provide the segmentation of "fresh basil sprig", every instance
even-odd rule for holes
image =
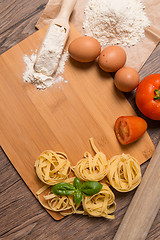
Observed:
[[[74,180],[73,185],[69,183],[61,183],[55,184],[55,185],[51,187],[52,192],[56,195],[74,195],[74,199],[76,206],[81,203],[81,202],[83,198],[83,194],[87,196],[91,196],[98,193],[102,188],[103,185],[101,183],[94,181],[87,181],[82,184],[80,180],[76,177]]]
[[[75,187],[69,183],[57,183],[59,184],[55,184],[54,187],[53,185],[51,189],[54,194],[57,195],[73,195],[75,192]]]
[[[74,199],[76,206],[81,203],[82,199],[83,199],[83,195],[81,191],[77,189],[75,192],[74,197]]]
[[[81,189],[82,193],[86,195],[87,196],[91,196],[99,192],[102,188],[102,184],[98,182],[94,181],[88,181],[84,182]]]
[[[80,190],[82,186],[82,184],[80,180],[76,177],[75,176],[73,184],[75,188]]]

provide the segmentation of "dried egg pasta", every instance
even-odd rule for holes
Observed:
[[[82,201],[82,205],[85,212],[84,214],[88,214],[89,216],[100,217],[104,217],[110,219],[114,219],[114,215],[110,215],[115,211],[116,208],[115,197],[113,193],[109,187],[105,184],[103,184],[103,186],[100,192],[92,196],[84,196],[84,197]]]
[[[91,137],[90,142],[92,147],[95,152],[96,153],[94,157],[88,152],[86,152],[84,153],[84,157],[77,163],[75,167],[73,167],[73,170],[77,178],[81,179],[79,180],[89,181],[87,180],[99,181],[103,179],[107,174],[107,160],[105,154],[104,154],[98,150],[94,144],[93,140]]]
[[[113,157],[109,160],[108,172],[107,176],[110,184],[111,184],[112,187],[121,192],[127,192],[132,190],[138,186],[141,180],[141,171],[139,163],[135,158],[130,156],[129,154],[124,154],[124,153],[121,155],[117,155]]]
[[[51,187],[49,185],[45,185],[40,189],[36,192],[36,196],[37,195],[39,201],[43,207],[51,211],[58,212],[62,215],[65,216],[72,214],[81,214],[85,211],[81,211],[77,210],[79,206],[75,206],[74,200],[74,196],[72,195],[73,196],[62,195],[64,196],[56,195],[50,191],[49,191],[47,195],[43,195],[43,199],[43,200],[41,200],[40,194],[41,195],[47,188]],[[74,178],[69,178],[63,182],[70,183],[74,184],[73,183]],[[44,204],[43,201],[44,200],[45,202]]]
[[[36,161],[35,162],[35,167],[37,175],[41,181],[45,183],[45,184],[52,185],[61,182],[67,178],[70,172],[70,163],[68,159],[66,154],[61,152],[56,152],[49,150],[47,150],[40,154],[40,155]]]
[[[38,158],[35,162],[35,167],[37,175],[39,178],[45,185],[40,189],[36,192],[38,199],[42,206],[51,211],[58,212],[62,215],[65,216],[72,214],[80,214],[97,217],[102,217],[110,219],[114,219],[113,213],[116,208],[115,198],[114,194],[111,190],[108,185],[103,183],[103,187],[98,193],[91,196],[87,196],[83,194],[82,204],[81,202],[77,207],[74,200],[74,195],[55,195],[49,188],[54,185],[61,182],[67,183],[71,183],[73,186],[74,177],[69,178],[70,168],[70,163],[65,153],[50,151],[52,150],[48,150],[43,152]],[[105,154],[99,151],[95,145],[91,137],[90,142],[95,154],[94,158],[89,152],[84,153],[84,158],[82,159],[72,168],[77,178],[83,181],[100,181],[107,175],[107,181],[112,187],[121,192],[125,192],[130,191],[136,187],[137,187],[141,180],[141,171],[139,163],[136,159],[128,154],[117,155],[113,157],[107,161]],[[83,208],[82,210],[78,210],[81,205]]]

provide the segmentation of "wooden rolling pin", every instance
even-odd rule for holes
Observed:
[[[147,235],[152,224],[157,214],[160,207],[160,141],[145,172],[140,185],[137,190],[131,202],[125,215],[115,236],[113,240],[142,240],[146,239]]]

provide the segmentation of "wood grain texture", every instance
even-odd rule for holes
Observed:
[[[34,163],[40,153],[47,149],[65,152],[74,166],[83,156],[84,152],[91,151],[89,144],[89,138],[93,137],[98,148],[105,153],[108,159],[117,154],[128,153],[138,159],[141,164],[150,158],[155,150],[152,142],[147,133],[146,133],[134,144],[123,146],[117,141],[114,131],[114,123],[119,116],[135,115],[134,111],[122,93],[115,89],[113,81],[110,75],[100,70],[96,62],[85,64],[79,63],[70,59],[66,63],[64,78],[67,82],[58,83],[49,88],[44,91],[37,90],[35,86],[31,84],[24,83],[22,76],[25,69],[25,64],[22,57],[26,54],[29,55],[40,47],[47,28],[44,27],[7,51],[0,56],[0,82],[2,90],[0,97],[0,109],[1,113],[0,118],[1,126],[0,139],[2,147],[12,163],[27,185],[34,194],[43,185],[36,177],[34,169]],[[67,45],[73,40],[81,35],[72,25]],[[60,218],[59,214],[51,212],[51,214],[56,219]]]
[[[29,4],[27,0],[22,1],[20,0],[4,0],[0,1],[0,42],[0,54],[7,50],[16,44],[21,41],[34,32],[35,32],[35,27],[36,22],[40,16],[41,15],[41,11],[44,9],[45,5],[48,1],[46,0],[41,0],[37,1],[31,0],[29,2]]]
[[[1,220],[0,223],[0,237],[7,240],[18,239],[54,239],[58,240],[61,239],[112,239],[120,223],[133,196],[135,191],[122,195],[117,196],[117,200],[119,204],[116,215],[116,221],[110,221],[102,219],[95,219],[82,216],[71,216],[64,219],[59,222],[54,221],[48,214],[39,204],[17,173],[2,150],[1,148],[0,153],[0,167],[1,171],[0,184],[0,207]],[[30,1],[32,3],[28,5],[28,0],[16,1],[4,0],[6,1],[0,1],[0,7],[1,11],[0,16],[0,30],[2,26],[2,18],[3,20],[3,31],[0,36],[1,53],[8,49],[25,38],[35,31],[34,26],[39,17],[40,13],[39,10],[34,11],[34,9],[44,9],[44,4],[48,1],[38,1],[40,0]],[[159,72],[160,68],[160,60],[159,62],[160,49],[159,44],[140,72],[141,78],[151,73]],[[146,119],[149,126],[148,132],[155,146],[156,146],[160,138],[160,132],[159,123],[157,122]],[[160,238],[160,212],[159,212],[147,237],[147,240],[158,239]],[[16,6],[23,4],[25,6],[23,15],[20,16],[15,20],[12,15],[16,13],[14,9],[9,8],[5,8],[12,5]],[[137,113],[140,114],[136,108],[134,101],[134,94],[126,94],[127,99],[128,99]],[[149,162],[147,162],[141,166],[143,172],[144,172]],[[26,36],[23,35],[23,30],[26,31]],[[11,23],[10,28],[7,26]],[[33,1],[36,7],[33,6]],[[25,19],[24,16],[28,16]]]

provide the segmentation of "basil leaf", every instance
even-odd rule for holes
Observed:
[[[81,189],[82,193],[86,195],[87,196],[91,196],[97,193],[101,190],[103,185],[101,183],[94,181],[88,181],[84,182]]]
[[[73,184],[75,188],[80,190],[82,186],[82,184],[80,180],[76,177],[74,180]]]
[[[75,191],[75,187],[69,183],[58,183],[51,187],[52,192],[56,195],[73,195]]]
[[[76,190],[74,197],[74,199],[76,206],[81,203],[81,202],[83,198],[83,196],[81,192],[82,191]]]

